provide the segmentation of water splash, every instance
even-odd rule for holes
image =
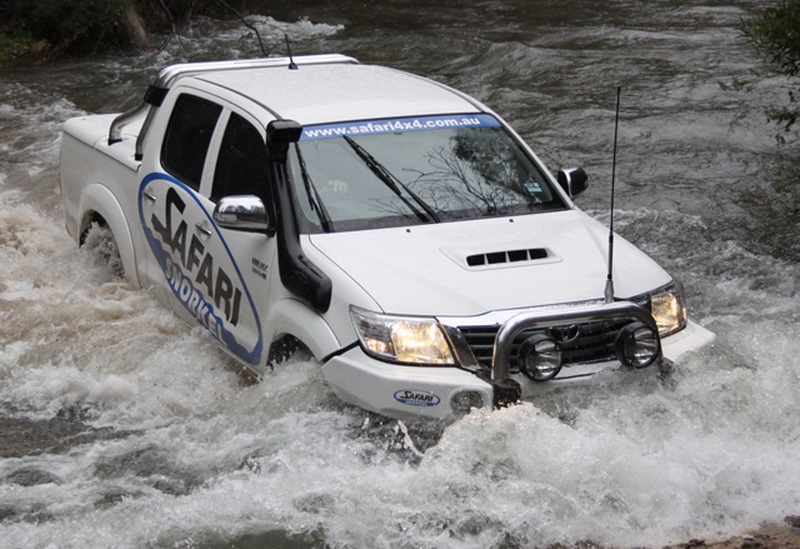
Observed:
[[[772,80],[739,75],[753,66],[739,45],[730,45],[733,27],[754,3],[715,8],[660,2],[645,11],[628,2],[575,7],[566,18],[552,5],[529,19],[513,4],[483,3],[479,9],[414,12],[393,3],[385,8],[414,23],[413,27],[362,13],[351,3],[348,27],[253,18],[270,43],[281,48],[284,31],[311,48],[334,49],[429,74],[490,100],[551,159],[570,154],[595,167],[592,186],[580,203],[604,219],[609,107],[600,83],[635,67],[640,76],[631,90],[627,123],[618,228],[688,285],[693,316],[718,333],[716,345],[687,359],[666,382],[647,371],[606,375],[499,412],[474,413],[450,425],[399,425],[339,403],[322,382],[316,362],[302,361],[282,365],[256,385],[244,383],[230,362],[203,334],[182,324],[149,296],[114,277],[101,253],[78,249],[63,231],[57,186],[58,126],[68,116],[132,106],[159,66],[185,59],[257,55],[244,26],[203,21],[157,56],[69,62],[63,66],[26,70],[0,81],[0,129],[7,138],[0,146],[0,355],[0,443],[20,450],[0,459],[0,538],[11,547],[290,545],[331,546],[537,547],[589,539],[612,546],[657,546],[687,538],[733,534],[800,509],[798,362],[800,331],[796,262],[775,252],[762,218],[774,217],[748,191],[775,203],[779,197],[758,187],[773,170],[771,131],[761,126],[758,109],[770,100]],[[479,12],[491,29],[475,30],[470,18]],[[24,433],[36,443],[23,445],[14,433]]]

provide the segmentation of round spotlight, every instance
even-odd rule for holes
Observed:
[[[562,365],[562,352],[557,342],[553,339],[543,334],[537,334],[529,337],[522,343],[519,349],[520,368],[523,373],[535,381],[542,382],[549,381],[559,373]]]
[[[616,354],[619,361],[627,367],[638,368],[643,368],[652,364],[661,354],[660,340],[657,331],[638,321],[626,325],[619,333],[616,339]]]

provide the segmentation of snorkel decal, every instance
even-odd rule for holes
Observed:
[[[187,186],[172,177],[162,173],[150,173],[141,183],[138,196],[140,221],[148,244],[162,270],[171,291],[194,318],[233,353],[248,363],[255,365],[260,363],[263,350],[263,338],[260,320],[251,295],[227,243],[207,211]],[[208,238],[204,240],[191,231],[184,214],[188,208],[201,213],[207,222]],[[208,244],[214,239],[218,239],[217,251],[211,250]],[[151,213],[145,213],[145,201]],[[219,248],[226,252],[220,255]],[[252,326],[252,330],[241,329]]]

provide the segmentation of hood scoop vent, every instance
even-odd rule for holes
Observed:
[[[483,267],[507,264],[515,264],[548,259],[549,255],[547,250],[543,248],[528,248],[520,249],[474,254],[466,257],[466,262],[469,267]]]

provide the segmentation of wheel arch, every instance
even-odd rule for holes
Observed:
[[[275,303],[271,309],[266,324],[270,329],[268,336],[269,346],[268,359],[273,359],[282,354],[304,348],[318,361],[340,349],[341,344],[330,326],[320,314],[301,301],[293,298],[287,298]]]
[[[103,224],[111,231],[120,255],[126,279],[138,287],[141,286],[139,279],[134,245],[129,223],[121,206],[115,196],[103,185],[96,183],[87,186],[82,196],[80,212],[83,212],[80,219],[78,229],[78,242],[82,245],[85,234],[93,222]]]

